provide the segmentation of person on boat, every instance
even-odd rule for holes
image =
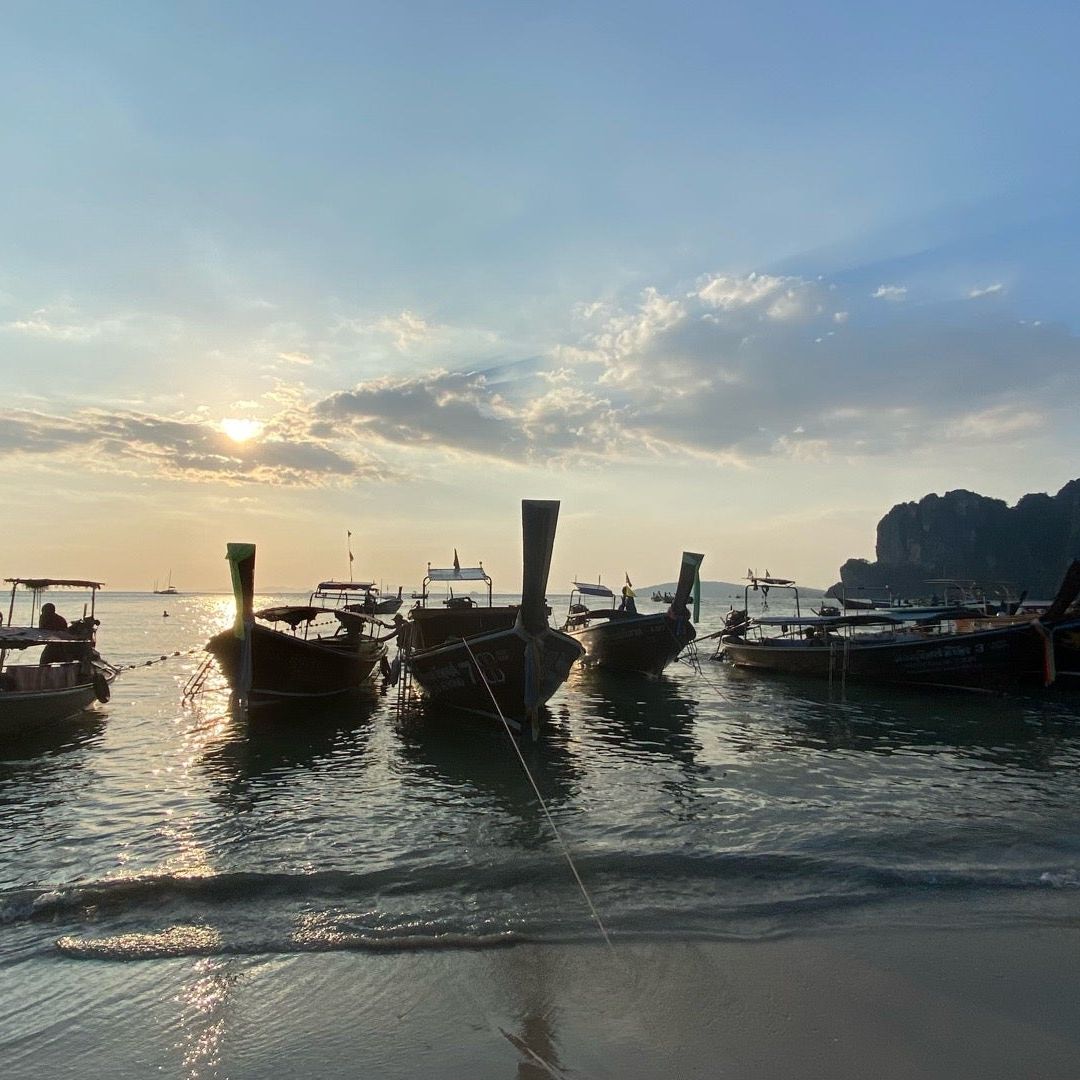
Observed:
[[[619,610],[629,614],[637,614],[636,607],[635,594],[629,585],[624,585],[621,590],[622,598],[620,605]]]
[[[67,631],[69,627],[68,621],[57,612],[53,603],[47,602],[41,606],[38,625],[39,629],[51,631]]]

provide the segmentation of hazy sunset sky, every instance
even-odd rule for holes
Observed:
[[[736,578],[751,565],[828,586],[848,556],[872,557],[875,522],[893,503],[962,486],[1008,500],[1080,477],[1080,258],[1079,8],[1054,4],[277,3],[6,3],[0,46],[2,181],[0,193],[0,360],[4,376],[0,487],[6,514],[1,575],[97,576],[116,588],[147,588],[170,572],[179,589],[227,589],[226,540],[256,541],[261,584],[299,586],[346,572],[345,530],[352,529],[357,575],[414,586],[428,563],[484,561],[502,590],[519,588],[520,497],[562,499],[551,591],[575,575],[647,583],[675,578],[682,548],[705,552],[704,578]]]

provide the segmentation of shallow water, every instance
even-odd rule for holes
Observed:
[[[545,735],[520,747],[552,821],[543,811],[507,736],[495,722],[423,712],[399,715],[392,690],[280,722],[252,725],[231,713],[226,694],[208,693],[184,706],[181,689],[201,660],[200,645],[231,618],[230,597],[183,596],[163,598],[105,593],[99,604],[102,655],[126,666],[109,703],[53,734],[0,749],[0,1047],[19,1075],[31,1075],[46,1057],[77,1070],[91,1006],[115,1028],[123,1015],[161,1015],[160,1066],[175,1075],[226,1075],[217,1059],[190,1044],[192,1016],[228,1026],[229,978],[264,983],[263,1014],[281,979],[311,979],[308,1025],[329,1002],[309,967],[295,968],[296,957],[387,955],[408,970],[408,956],[436,950],[493,949],[525,943],[601,943],[600,922],[613,943],[761,940],[844,927],[1059,926],[1072,921],[1080,891],[1080,695],[993,696],[848,687],[746,675],[709,660],[709,644],[658,682],[577,671],[552,701]],[[230,1065],[229,1075],[271,1075],[271,1056]],[[701,633],[719,626],[728,603],[703,605]],[[565,854],[571,854],[596,913],[576,885]]]

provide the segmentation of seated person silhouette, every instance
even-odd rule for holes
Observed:
[[[49,602],[42,605],[37,628],[50,631],[67,631],[69,627],[67,620],[57,612],[53,603]]]

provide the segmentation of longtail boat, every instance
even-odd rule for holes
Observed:
[[[54,723],[68,719],[98,702],[107,702],[118,670],[101,658],[96,649],[96,628],[100,624],[95,614],[96,594],[103,583],[78,579],[32,578],[7,578],[12,590],[6,625],[0,626],[0,736],[25,734],[46,729]],[[42,593],[55,588],[89,589],[90,598],[80,618],[68,624],[61,617],[55,627],[36,625],[39,610],[50,611],[50,604],[41,605]],[[13,625],[16,595],[20,587],[30,593],[30,625]],[[8,663],[11,653],[34,655],[36,659],[30,663]]]
[[[250,704],[325,699],[349,693],[367,684],[373,671],[387,652],[378,635],[379,622],[368,616],[326,603],[333,597],[320,586],[311,595],[308,605],[284,605],[253,611],[255,551],[254,544],[231,543],[227,545],[237,607],[233,627],[214,636],[205,646],[236,695]],[[275,628],[279,624],[290,628],[286,631]]]
[[[559,508],[558,501],[522,500],[523,570],[521,605],[492,605],[492,581],[482,567],[461,567],[456,560],[453,568],[428,568],[423,585],[421,601],[410,611],[406,634],[400,638],[405,666],[430,702],[487,715],[501,715],[517,731],[525,719],[537,730],[539,710],[563,683],[584,650],[575,639],[549,626],[546,590]],[[439,606],[430,605],[430,584],[482,583],[487,589],[487,604],[478,604],[472,596],[450,596]]]
[[[987,617],[979,610],[948,609],[910,616],[901,609],[835,616],[802,616],[794,583],[795,615],[748,617],[746,609],[731,614],[716,653],[737,667],[823,678],[965,688],[1005,690],[1026,685],[1051,685],[1060,675],[1075,676],[1080,668],[1080,612],[1071,609],[1080,592],[1080,559],[1071,565],[1052,604],[1042,614]]]
[[[600,584],[573,582],[568,613],[562,630],[580,642],[585,649],[584,664],[621,672],[658,676],[697,636],[687,603],[694,594],[694,621],[699,617],[699,570],[703,555],[684,551],[676,592],[667,611],[644,614],[637,612],[629,582],[622,592],[623,601],[617,608],[615,595],[611,589]],[[589,608],[587,598],[611,600],[608,606]]]

